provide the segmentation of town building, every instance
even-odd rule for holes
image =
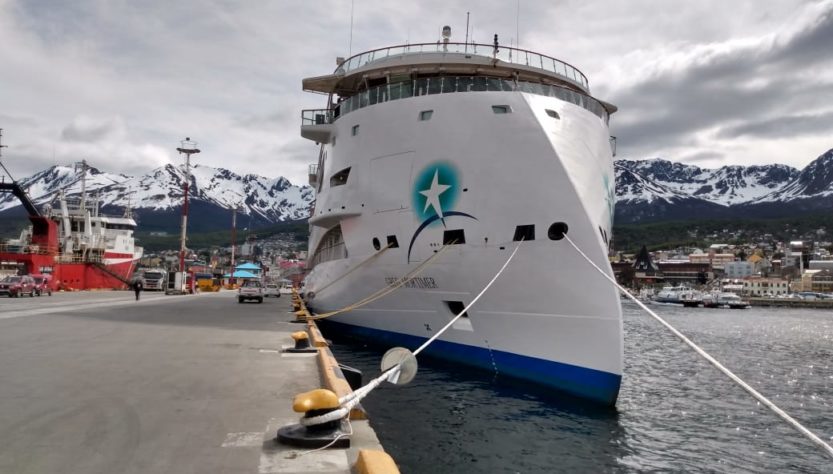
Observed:
[[[774,278],[756,277],[752,276],[743,280],[743,293],[748,296],[760,297],[785,295],[789,293],[789,286],[788,281],[782,278]]]
[[[740,279],[751,276],[755,273],[753,263],[746,261],[731,261],[723,264],[724,272],[726,278],[735,279]]]

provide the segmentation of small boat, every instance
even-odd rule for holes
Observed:
[[[678,304],[682,304],[688,306],[696,306],[702,303],[702,295],[697,291],[685,285],[681,285],[679,286],[665,286],[656,295],[653,300],[655,303]]]
[[[722,292],[718,293],[712,293],[703,296],[703,306],[709,308],[716,308],[727,307],[733,309],[744,309],[750,307],[749,303],[736,294],[727,292]]]

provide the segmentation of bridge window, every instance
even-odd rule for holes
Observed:
[[[350,173],[351,167],[342,170],[333,175],[330,179],[330,187],[340,186],[346,184]]]

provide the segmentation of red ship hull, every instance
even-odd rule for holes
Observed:
[[[75,262],[71,263],[57,262],[54,255],[12,253],[8,252],[0,252],[0,262],[22,266],[22,271],[27,274],[52,274],[51,284],[53,291],[66,290],[119,289],[127,289],[129,280],[135,267],[136,261],[131,258],[127,260],[123,257],[115,259],[116,263],[106,263],[111,255],[105,255],[105,263],[89,262]]]

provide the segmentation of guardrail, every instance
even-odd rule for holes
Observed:
[[[332,123],[333,119],[333,112],[329,109],[307,109],[302,111],[302,125],[320,125]]]
[[[340,102],[332,109],[308,109],[302,111],[302,125],[330,124],[343,115],[362,108],[379,103],[419,96],[460,92],[497,91],[518,91],[559,98],[564,101],[577,105],[593,113],[608,123],[609,115],[604,106],[597,99],[565,87],[521,81],[516,82],[511,80],[482,76],[437,76],[396,83],[379,85],[358,93]]]
[[[365,66],[375,61],[392,57],[431,52],[458,53],[494,58],[507,63],[522,65],[538,69],[554,74],[577,84],[589,91],[589,82],[586,76],[579,70],[570,64],[555,58],[530,51],[511,47],[472,43],[422,43],[392,46],[368,51],[355,55],[347,59],[336,68],[335,73],[347,73]]]

